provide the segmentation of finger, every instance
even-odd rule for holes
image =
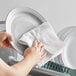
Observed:
[[[42,57],[45,53],[44,45],[43,47],[42,45],[41,51],[41,55]]]
[[[40,51],[44,51],[44,45],[42,45],[40,49]]]
[[[3,47],[7,47],[15,49],[13,47],[8,40],[7,38],[4,42],[3,40]]]
[[[41,59],[45,58],[47,54],[46,53],[45,51],[41,57]]]
[[[4,42],[2,41],[6,40],[7,36],[5,32],[1,32],[0,35],[0,42]]]
[[[0,42],[2,42],[7,39],[9,40],[13,40],[12,39],[11,35],[10,35],[5,32],[1,32],[0,35]]]
[[[10,43],[8,47],[9,48],[15,49]]]
[[[4,47],[3,46],[2,42],[1,44],[0,42],[0,48]]]
[[[42,42],[39,42],[38,45],[39,49],[40,48],[43,46]]]
[[[6,33],[8,40],[12,41],[13,39],[13,38],[10,34]]]
[[[34,40],[32,46],[33,47],[37,47],[38,43],[37,40]]]

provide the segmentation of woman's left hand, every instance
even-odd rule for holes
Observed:
[[[12,36],[5,32],[0,32],[0,48],[6,47],[11,48],[13,48],[9,41],[12,41],[13,40]]]

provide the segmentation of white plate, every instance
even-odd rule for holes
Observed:
[[[76,55],[76,26],[74,26],[66,28],[61,31],[60,31],[58,35],[60,39],[64,41],[65,45],[65,47],[62,54],[58,57],[58,59],[60,62],[58,63],[63,64],[64,64],[64,65],[73,69],[76,69],[76,57],[75,59]]]
[[[37,26],[43,23],[44,22],[46,22],[45,18],[39,14],[39,13],[32,9],[27,7],[23,8],[17,8],[11,11],[7,17],[6,22],[6,32],[13,36],[14,39],[11,43],[16,50],[21,54],[23,54],[23,52],[25,48],[25,46],[20,45],[17,41],[23,33],[24,33]]]

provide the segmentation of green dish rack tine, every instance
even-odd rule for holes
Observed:
[[[71,68],[70,73],[71,76],[76,76],[76,70],[72,70]]]
[[[69,68],[56,63],[51,61],[47,62],[43,67],[42,65],[42,68],[46,68],[47,69],[52,70],[63,73],[68,74],[72,76],[76,76],[76,70],[73,70]]]

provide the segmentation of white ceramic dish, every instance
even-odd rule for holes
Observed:
[[[71,26],[73,27],[69,27],[64,29],[60,31],[58,35],[60,39],[64,41],[65,45],[65,47],[62,54],[59,56],[57,56],[59,57],[55,59],[57,59],[56,62],[58,60],[59,65],[60,64],[64,64],[64,65],[73,69],[76,69],[76,58],[75,60],[76,54],[76,26]]]
[[[23,8],[17,8],[11,11],[7,17],[6,22],[6,32],[13,36],[14,39],[11,43],[16,50],[21,54],[23,54],[23,52],[25,48],[25,46],[20,45],[17,41],[21,35],[25,32],[26,32],[35,27],[43,23],[44,22],[46,22],[45,18],[39,14],[39,13],[32,9],[27,7]]]

